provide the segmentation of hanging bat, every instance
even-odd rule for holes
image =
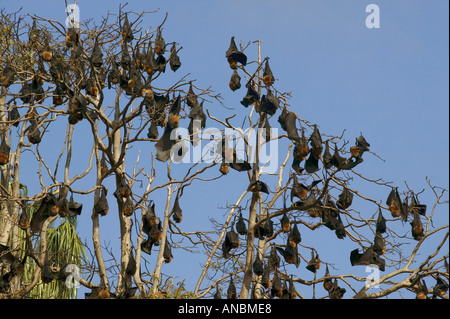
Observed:
[[[180,198],[176,197],[172,210],[171,215],[172,215],[174,220],[176,223],[180,223],[181,222],[183,218],[182,213],[182,211],[179,204],[179,199]]]
[[[269,64],[269,60],[267,58],[265,65],[263,73],[263,81],[265,85],[269,87],[270,86],[275,82],[275,79],[272,72]]]
[[[171,48],[170,61],[169,60],[171,70],[175,72],[177,70],[181,67],[181,62],[176,50],[176,45],[174,42]]]
[[[350,261],[352,266],[361,265],[369,265],[373,264],[377,266],[382,271],[386,270],[385,269],[385,260],[379,257],[375,252],[372,245],[368,248],[362,253],[363,254],[359,253],[358,249],[351,251],[350,257]]]
[[[231,37],[230,45],[227,51],[226,52],[226,57],[228,62],[230,66],[230,68],[235,69],[237,68],[237,63],[239,63],[245,66],[247,61],[247,56],[242,52],[237,49],[234,39],[234,36]]]
[[[235,91],[241,87],[241,83],[240,82],[241,78],[236,70],[234,70],[230,79],[229,84],[229,88],[233,91]]]

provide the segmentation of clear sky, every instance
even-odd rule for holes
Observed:
[[[427,176],[434,185],[449,189],[449,34],[448,1],[387,0],[295,1],[238,0],[218,1],[197,0],[183,1],[153,1],[129,1],[127,8],[135,11],[160,9],[144,22],[150,26],[159,25],[168,11],[169,15],[164,28],[164,37],[181,45],[180,55],[182,66],[175,74],[168,75],[169,81],[177,76],[189,73],[199,87],[211,87],[224,97],[224,103],[231,111],[216,102],[204,104],[209,110],[220,118],[237,114],[243,117],[246,110],[239,103],[245,93],[241,90],[232,93],[227,86],[231,73],[224,56],[232,35],[238,44],[261,40],[262,57],[270,57],[270,64],[277,81],[276,86],[279,91],[293,92],[288,106],[305,120],[318,124],[322,134],[340,135],[345,129],[344,136],[352,145],[361,132],[371,144],[371,150],[384,160],[368,153],[358,171],[373,179],[382,178],[406,191],[405,180],[414,191],[426,190],[420,197],[420,201],[433,205],[433,195],[426,183]],[[186,190],[186,199],[181,202],[184,218],[180,226],[192,229],[199,224],[207,228],[210,216],[220,220],[225,212],[219,208],[233,203],[247,186],[247,182],[234,174],[214,186],[195,186]],[[22,6],[22,12],[62,21],[66,18],[64,1],[8,1],[0,0],[0,7],[11,13]],[[79,0],[81,20],[98,19],[109,12],[118,13],[120,1],[93,1]],[[195,272],[201,257],[200,253],[193,258],[184,254],[186,262],[179,262],[176,250],[173,262],[162,271],[176,275],[179,270],[188,268]],[[366,5],[378,4],[380,11],[380,28],[366,28]],[[324,257],[343,259],[337,266],[342,272],[348,265],[348,248],[344,255],[334,256],[335,251],[326,243],[318,244]],[[86,207],[78,223],[81,239],[90,241],[90,207]],[[383,202],[388,194],[373,186],[372,198]],[[188,201],[187,197],[195,192],[202,192],[202,205]],[[437,216],[439,224],[448,223],[448,205]],[[111,245],[118,243],[118,236],[111,227],[106,236]],[[257,52],[255,44],[248,49],[248,57],[255,58]],[[100,221],[105,229],[114,215],[110,215]],[[198,276],[193,275],[186,282],[190,290]],[[291,273],[305,272],[303,263],[298,269],[293,268]],[[84,133],[79,131],[81,141]]]

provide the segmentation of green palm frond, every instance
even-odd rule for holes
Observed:
[[[83,265],[88,259],[84,246],[76,233],[76,218],[66,217],[68,218],[60,218],[58,227],[54,225],[56,221],[51,224],[47,230],[47,257],[50,264],[54,269],[63,268],[67,265],[72,264],[76,264],[81,270]],[[36,299],[73,299],[77,298],[77,288],[71,288],[67,287],[65,281],[56,278],[51,282],[46,284],[40,281],[26,297]],[[22,281],[25,285],[31,282],[37,264],[29,257],[26,262]],[[24,255],[26,246],[25,232],[19,228],[18,232],[20,257],[22,259]],[[39,206],[39,202],[28,207],[30,219]],[[40,241],[38,236],[33,241],[33,247],[40,247]]]

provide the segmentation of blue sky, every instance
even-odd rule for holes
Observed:
[[[160,9],[157,13],[149,15],[144,24],[155,27],[163,20],[165,13],[169,13],[163,32],[165,38],[180,44],[183,48],[180,52],[182,67],[174,74],[167,74],[167,82],[173,81],[179,76],[189,73],[199,87],[211,87],[224,98],[224,103],[231,111],[216,102],[204,105],[220,119],[237,113],[242,119],[246,111],[239,103],[245,93],[241,90],[232,93],[227,86],[231,73],[224,56],[232,35],[238,44],[261,40],[262,57],[269,57],[278,90],[292,92],[289,107],[303,119],[318,124],[322,134],[340,135],[345,129],[344,137],[352,144],[361,132],[371,144],[371,150],[384,160],[368,153],[358,171],[371,179],[382,178],[406,191],[405,180],[414,191],[427,190],[419,197],[422,202],[433,205],[433,195],[426,183],[427,176],[434,185],[449,189],[449,100],[448,1],[442,0],[429,1],[383,0],[364,1],[354,0],[332,1],[258,1],[254,0],[238,1],[175,1],[129,1],[127,8],[135,11]],[[221,218],[225,211],[218,209],[234,202],[247,185],[246,178],[233,174],[214,186],[193,186],[186,189],[186,199],[180,202],[185,217],[181,226],[190,229],[198,225],[200,217],[202,227],[209,227],[208,217]],[[0,7],[11,12],[23,6],[22,13],[29,13],[63,22],[65,18],[64,1],[17,1],[13,2],[0,0]],[[81,19],[98,19],[109,12],[117,14],[120,1],[91,1],[79,0]],[[167,266],[167,273],[175,274],[188,266],[195,273],[200,254],[193,258],[180,252],[186,262],[177,262],[177,251],[173,262]],[[365,7],[372,2],[380,7],[380,29],[368,29],[365,24],[366,16]],[[324,257],[339,260],[336,267],[343,272],[349,266],[347,253],[335,257],[335,251],[329,249],[329,242],[318,243]],[[112,214],[101,220],[105,238],[112,246],[119,241],[111,225],[115,225]],[[90,208],[86,207],[79,221],[80,238],[90,241]],[[364,183],[364,192],[379,201],[388,197],[384,189]],[[208,199],[199,207],[187,199],[190,193],[193,197],[199,191]],[[448,206],[443,206],[436,216],[439,224],[448,223]],[[250,58],[256,57],[257,50],[255,44],[245,51]],[[304,265],[292,270],[292,274],[304,273]],[[84,132],[79,128],[79,143],[83,142]],[[195,282],[187,279],[188,289]],[[286,154],[281,153],[280,163]]]

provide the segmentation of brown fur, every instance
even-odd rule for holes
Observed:
[[[222,164],[219,170],[220,170],[221,173],[225,175],[228,174],[229,170],[229,165],[225,164]]]
[[[129,217],[130,216],[133,214],[133,209],[131,207],[127,207],[125,208],[124,208],[123,212],[125,216]]]
[[[263,81],[266,86],[269,86],[273,84],[273,80],[271,76],[267,75],[263,77]]]
[[[20,228],[24,230],[29,228],[30,226],[30,222],[28,220],[24,220],[26,221],[23,221],[19,224]]]
[[[177,115],[169,115],[169,123],[168,123],[171,128],[177,128],[179,124],[179,116]]]
[[[2,152],[0,154],[0,165],[4,165],[8,163],[9,159],[9,154]]]
[[[354,157],[360,157],[360,148],[357,146],[352,146],[350,149],[351,155]]]
[[[56,95],[54,95],[53,98],[53,104],[55,105],[59,105],[63,104],[63,100],[62,96]]]
[[[161,46],[157,44],[156,46],[155,44],[155,53],[158,55],[160,55],[162,51],[162,50]]]
[[[95,97],[96,96],[99,94],[99,90],[97,86],[92,86],[90,87],[89,88],[89,93],[90,95]]]
[[[421,291],[417,293],[416,299],[427,299],[426,294],[423,292]]]
[[[286,222],[283,226],[282,224],[282,231],[286,233],[288,233],[290,231],[291,225],[289,221],[287,224]]]
[[[44,51],[42,54],[42,59],[47,62],[51,61],[53,56],[52,52],[48,51]]]
[[[106,207],[105,208],[101,214],[101,216],[106,216],[108,214],[109,208],[108,206]]]
[[[233,91],[235,91],[237,88],[237,86],[235,82],[231,81],[230,80],[229,85],[230,89]]]
[[[229,58],[227,60],[230,66],[230,68],[235,69],[237,69],[237,61],[233,60],[235,59]]]
[[[143,68],[145,72],[149,75],[152,75],[153,74],[153,70],[151,66],[146,64],[144,64]]]
[[[110,297],[110,293],[109,293],[108,289],[104,288],[106,289],[102,289],[98,294],[98,297],[101,299],[108,299]]]
[[[331,287],[331,282],[326,280],[325,282],[324,280],[323,286],[326,291],[329,291]]]
[[[9,81],[8,77],[4,76],[3,75],[0,79],[0,85],[6,87],[10,86],[9,85]]]
[[[100,169],[101,175],[105,175],[107,173],[108,169],[107,167],[101,167]]]
[[[412,230],[415,235],[419,235],[422,234],[423,230],[423,226],[421,225],[416,225],[418,226],[414,226],[412,229]]]
[[[396,217],[400,216],[400,209],[395,205],[391,205],[390,204],[389,209],[391,213],[392,217]]]

